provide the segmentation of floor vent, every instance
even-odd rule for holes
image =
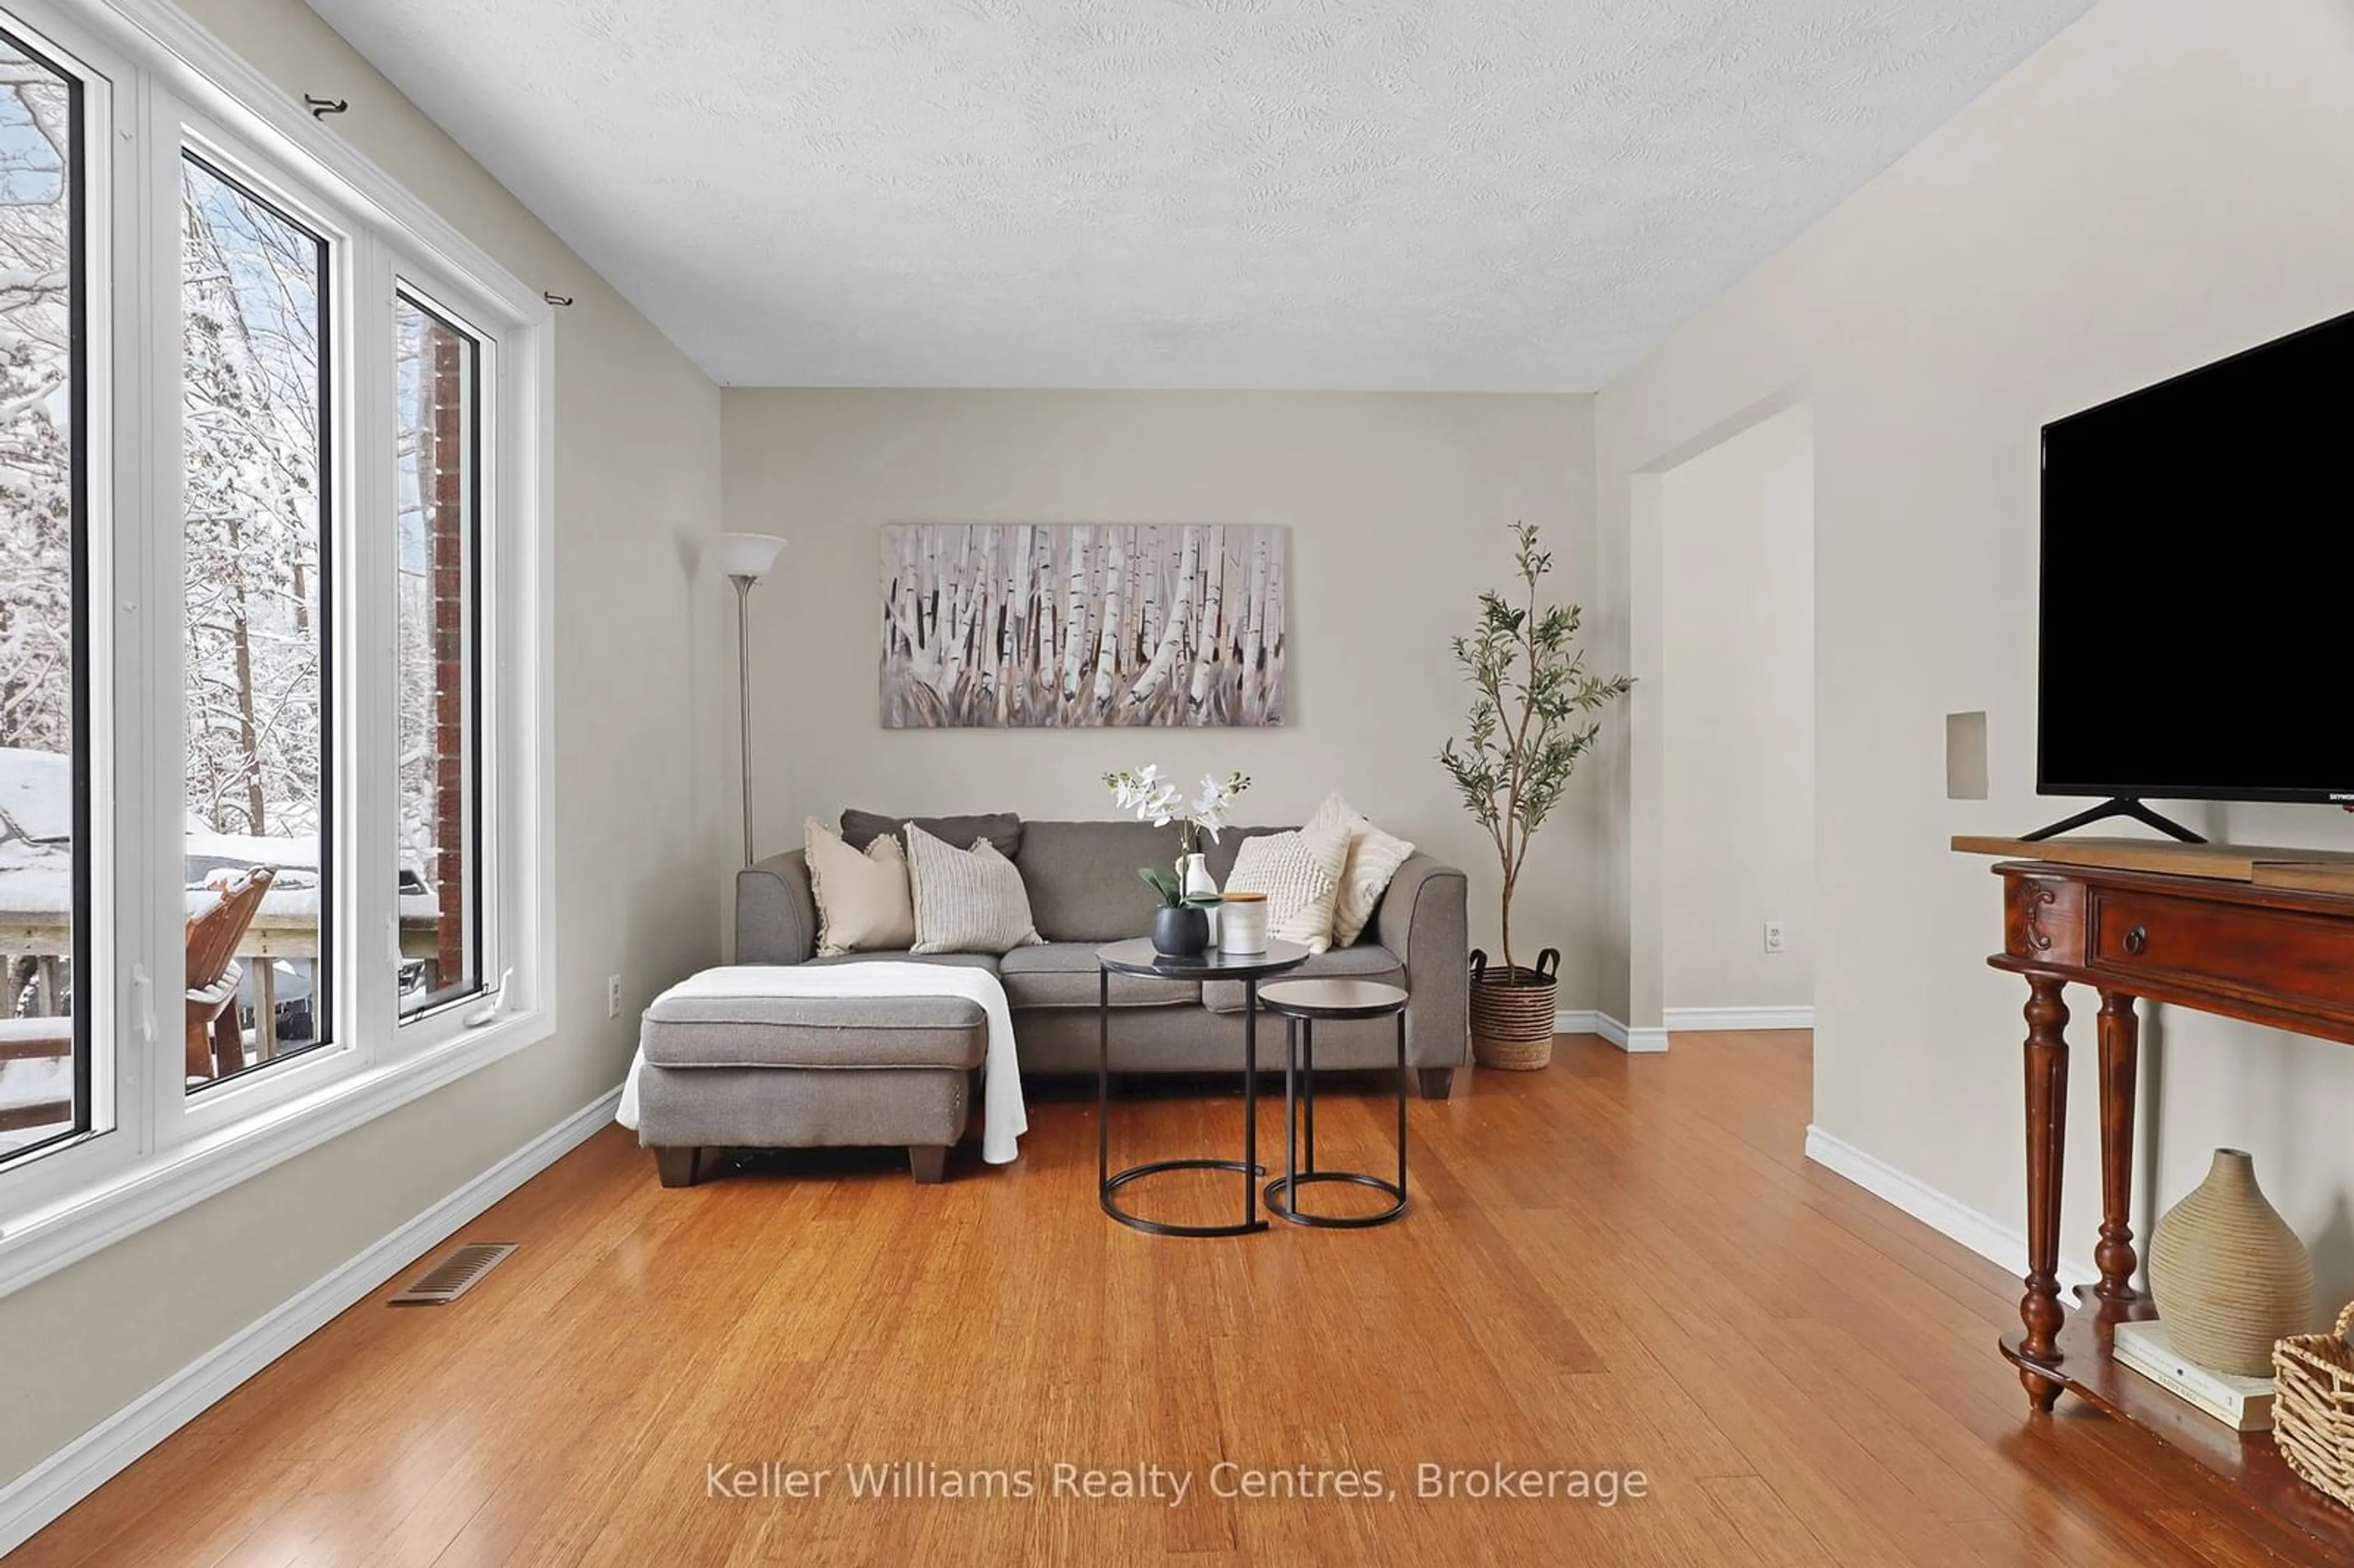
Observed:
[[[478,1244],[462,1245],[397,1294],[387,1298],[387,1305],[447,1305],[461,1296],[517,1249],[515,1244]]]

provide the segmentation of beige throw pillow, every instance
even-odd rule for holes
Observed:
[[[804,821],[805,850],[819,920],[817,954],[832,957],[855,951],[904,950],[915,941],[916,927],[908,869],[897,840],[886,834],[873,841],[862,853],[814,818]]]
[[[1349,842],[1344,830],[1313,827],[1302,830],[1245,839],[1225,885],[1232,890],[1263,892],[1268,899],[1268,936],[1275,939],[1306,944],[1313,954],[1324,952],[1331,947],[1334,906]]]
[[[1399,866],[1415,853],[1416,846],[1378,828],[1336,792],[1329,794],[1310,820],[1308,827],[1346,832],[1348,847],[1336,899],[1331,935],[1333,947],[1347,947],[1358,941]]]
[[[981,953],[1001,956],[1015,948],[1040,944],[1025,888],[1016,867],[984,838],[976,840],[970,851],[960,851],[910,822],[905,829],[914,906],[915,953]]]

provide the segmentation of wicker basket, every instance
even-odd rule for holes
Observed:
[[[2354,1345],[2348,1340],[2354,1329],[2354,1304],[2340,1314],[2335,1333],[2296,1336],[2278,1341],[2274,1353],[2275,1442],[2289,1466],[2301,1478],[2344,1507],[2354,1510]]]
[[[1548,1067],[1553,1054],[1557,974],[1560,959],[1558,949],[1545,948],[1539,956],[1536,968],[1489,968],[1484,952],[1475,950],[1470,956],[1469,1017],[1474,1059],[1481,1066],[1511,1071],[1532,1071]]]

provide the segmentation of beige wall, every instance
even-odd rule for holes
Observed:
[[[1662,657],[1655,696],[1663,725],[1662,1001],[1664,1009],[1802,1007],[1811,1003],[1814,900],[1812,419],[1803,404],[1726,440],[1661,476]],[[1769,955],[1762,938],[1766,921],[1784,924],[1786,949]]]
[[[334,127],[528,283],[577,297],[558,321],[556,442],[557,730],[557,902],[562,912],[557,1035],[0,1300],[0,1343],[11,1347],[0,1438],[1,1486],[618,1083],[633,1041],[631,1023],[606,1021],[604,977],[624,973],[627,1021],[661,984],[711,960],[720,946],[719,895],[732,857],[719,753],[731,691],[720,585],[697,578],[693,544],[717,518],[719,395],[712,384],[296,0],[183,0],[196,17],[286,90],[349,97],[354,106]]]
[[[1557,554],[1564,593],[1590,593],[1591,400],[1585,397],[1287,394],[797,391],[729,389],[725,395],[726,510],[730,528],[779,532],[793,540],[780,574],[754,598],[760,842],[769,851],[799,843],[801,820],[855,802],[888,811],[1013,809],[1033,818],[1110,816],[1101,772],[1155,760],[1186,777],[1239,768],[1256,779],[1242,820],[1299,821],[1333,788],[1378,821],[1471,873],[1473,940],[1493,944],[1498,874],[1485,840],[1462,810],[1433,754],[1461,722],[1466,694],[1447,652],[1447,638],[1469,628],[1479,590],[1503,583],[1511,565],[1506,524],[1520,518],[1542,524]],[[885,522],[1105,522],[1275,523],[1291,528],[1288,725],[1275,730],[883,731],[875,715],[877,530]],[[1578,958],[1590,951],[1592,858],[1575,848],[1575,805],[1532,853],[1515,932]],[[1585,1006],[1591,976],[1579,967],[1564,976],[1564,1007]]]
[[[1954,832],[2018,832],[2066,809],[2032,795],[2037,430],[2051,418],[2354,307],[2354,10],[2334,0],[2109,0],[1607,387],[1598,405],[1599,546],[1605,573],[1629,608],[1613,633],[1634,647],[1657,608],[1650,532],[1659,471],[1714,432],[1801,396],[1813,406],[1817,442],[1817,774],[1819,805],[1817,1120],[1829,1133],[2016,1230],[2023,1200],[2018,1052],[2023,988],[1981,963],[1999,939],[1998,891],[1986,865],[1946,852]],[[2173,1012],[2158,1027],[2165,1091],[2151,1122],[2164,1201],[2195,1182],[2216,1143],[2244,1143],[2289,1220],[2317,1245],[2327,1303],[2354,1292],[2353,1051]],[[1606,906],[1629,919],[1603,993],[1635,999],[1646,984],[1640,734],[1616,775],[1614,861]],[[2096,1211],[2087,1022],[2081,1005],[2065,1239],[2071,1259],[2087,1262]],[[1991,799],[1949,802],[1942,787],[1942,715],[1980,707],[1989,714]],[[2243,838],[2354,846],[2354,822],[2318,808],[2206,812],[2206,825]],[[2195,635],[2197,594],[2180,607],[2117,607],[2144,635]],[[2228,555],[2234,519],[2217,519],[2214,546],[2185,561],[2190,573]]]

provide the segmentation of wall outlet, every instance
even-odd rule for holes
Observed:
[[[1763,946],[1766,952],[1771,954],[1780,954],[1786,951],[1786,930],[1784,921],[1766,921],[1763,927]]]
[[[607,989],[608,1018],[619,1018],[622,1005],[622,982],[620,974],[609,975]]]

